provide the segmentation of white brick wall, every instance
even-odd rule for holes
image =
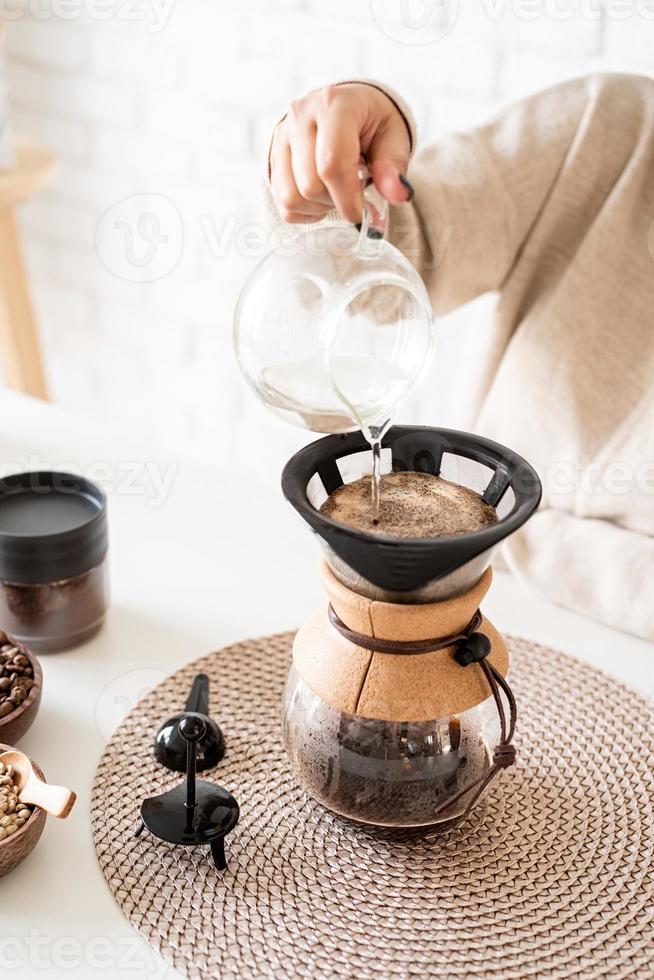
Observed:
[[[259,177],[270,124],[292,95],[334,78],[363,75],[383,78],[398,87],[414,105],[426,139],[449,128],[473,125],[503,102],[572,75],[600,70],[654,71],[654,0],[448,0],[444,14],[459,11],[449,30],[437,40],[416,44],[397,41],[399,0],[248,0],[140,0],[136,8],[122,0],[66,2],[23,0],[24,12],[13,15],[7,32],[13,127],[49,143],[60,156],[60,168],[50,190],[22,211],[25,240],[54,399],[80,412],[113,418],[164,442],[250,468],[265,468],[275,482],[282,462],[304,437],[261,409],[240,379],[231,350],[231,317],[238,288],[257,258],[244,247],[238,231],[259,220]],[[172,244],[175,261],[165,276],[137,283],[103,262],[94,242],[103,216],[120,202],[142,194],[163,202],[162,226],[148,225],[132,243],[137,261],[145,255],[151,238],[164,233],[168,202],[179,217],[181,232]],[[487,315],[488,302],[483,300],[440,324],[439,358],[430,381],[406,416],[446,424],[465,424],[461,401],[451,395],[464,381],[465,350]],[[408,0],[411,17],[425,12],[424,0]],[[409,42],[430,37],[413,30]]]

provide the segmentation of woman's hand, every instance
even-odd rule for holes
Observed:
[[[349,83],[316,90],[291,103],[288,113],[275,129],[270,154],[271,187],[274,201],[283,219],[291,223],[309,223],[318,221],[335,207],[345,219],[355,223],[362,221],[362,188],[357,172],[361,157],[365,156],[377,189],[391,204],[410,200],[413,192],[405,177],[411,148],[408,128],[404,118],[390,98],[369,84]]]

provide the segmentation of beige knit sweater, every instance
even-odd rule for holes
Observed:
[[[654,226],[654,80],[636,76],[602,75],[565,83],[511,106],[488,124],[468,133],[449,135],[416,152],[408,174],[416,192],[413,204],[391,207],[390,239],[414,262],[424,278],[436,313],[448,311],[486,292],[499,293],[493,319],[479,326],[480,351],[465,396],[475,405],[475,431],[511,446],[537,466],[545,488],[540,511],[505,545],[504,557],[512,572],[551,599],[613,626],[654,639]],[[395,93],[390,93],[404,110],[413,129],[410,113]]]

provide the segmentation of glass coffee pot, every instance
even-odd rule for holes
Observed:
[[[321,511],[322,502],[340,486],[359,480],[371,457],[362,433],[324,437],[298,451],[287,463],[281,479],[284,495],[323,547],[322,577],[329,602],[302,626],[294,638],[293,660],[284,695],[282,717],[284,743],[296,776],[309,794],[335,813],[362,823],[395,827],[433,826],[464,817],[497,773],[514,761],[512,739],[517,709],[506,680],[510,656],[501,634],[480,609],[492,579],[491,562],[497,546],[526,522],[538,505],[542,486],[530,464],[506,447],[470,433],[420,426],[393,426],[382,439],[382,472],[425,472],[476,492],[496,510],[497,521],[477,531],[435,538],[389,538],[338,523]]]
[[[235,314],[235,348],[241,371],[259,398],[276,414],[299,426],[321,433],[341,433],[361,429],[370,442],[379,439],[430,365],[433,352],[433,319],[429,298],[421,278],[408,259],[386,240],[387,206],[362,167],[360,174],[364,188],[364,213],[361,228],[328,220],[280,243],[252,272],[241,291]]]

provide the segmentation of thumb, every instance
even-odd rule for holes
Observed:
[[[367,150],[366,155],[375,186],[381,195],[390,203],[396,204],[409,201],[414,193],[406,178],[410,152],[410,144],[406,125],[402,117],[396,114],[391,125],[377,131]]]

